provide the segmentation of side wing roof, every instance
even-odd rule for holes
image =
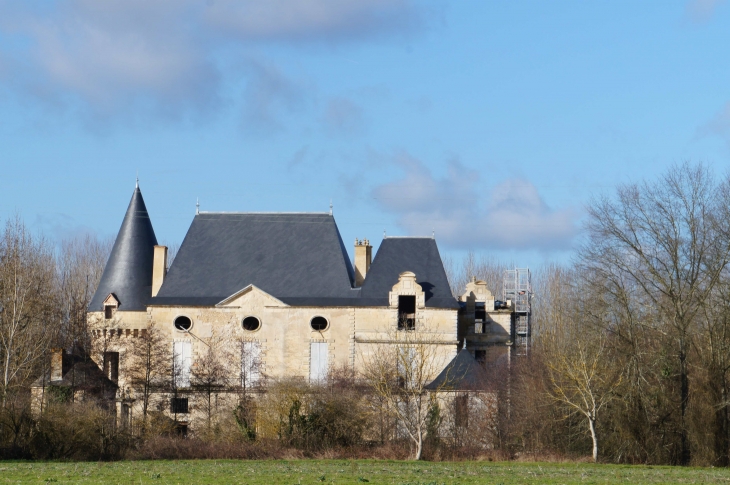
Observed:
[[[467,349],[461,349],[454,358],[431,383],[424,387],[427,389],[437,391],[441,390],[446,391],[486,390],[489,386],[489,382],[487,374],[484,368],[478,363]]]

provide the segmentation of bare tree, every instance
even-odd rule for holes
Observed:
[[[586,418],[593,445],[592,455],[594,462],[598,460],[599,444],[597,425],[599,414],[614,398],[623,376],[620,363],[611,358],[605,322],[596,322],[591,319],[603,314],[596,304],[600,307],[600,293],[579,291],[576,285],[575,272],[553,265],[543,271],[541,282],[541,294],[548,302],[542,310],[540,331],[535,340],[535,350],[540,352],[545,365],[547,381],[546,392],[553,401],[566,405],[568,409],[579,413]]]
[[[147,420],[153,394],[167,390],[167,378],[170,374],[172,369],[172,355],[168,340],[153,321],[141,333],[129,350],[130,363],[128,367],[129,382],[136,394],[142,400],[142,425],[147,426]]]
[[[88,234],[63,240],[58,258],[58,286],[62,324],[59,337],[60,346],[70,351],[86,357],[91,350],[91,345],[87,319],[88,306],[98,285],[113,244],[113,239],[101,240],[94,236]]]
[[[579,250],[579,268],[619,296],[627,288],[630,301],[640,299],[645,315],[635,323],[652,331],[671,350],[676,369],[679,437],[677,462],[688,465],[691,458],[687,421],[687,413],[690,395],[689,353],[696,334],[697,319],[721,277],[730,255],[730,240],[727,236],[727,228],[730,224],[727,214],[730,201],[727,190],[719,190],[709,170],[703,165],[684,164],[671,169],[655,183],[620,186],[615,198],[603,197],[591,203],[588,209],[588,242]]]
[[[216,404],[213,399],[218,393],[226,391],[230,385],[230,372],[228,362],[235,361],[226,346],[223,337],[214,334],[205,341],[206,347],[205,352],[195,360],[192,369],[192,387],[198,391],[203,397],[203,403],[206,414],[208,433],[212,430],[213,417],[216,411]]]
[[[554,328],[540,335],[546,357],[547,371],[549,378],[548,394],[554,400],[564,404],[586,417],[593,444],[592,456],[594,462],[598,461],[599,447],[599,439],[597,431],[598,414],[614,399],[617,390],[622,383],[622,374],[612,363],[609,355],[606,335],[599,332],[590,332],[587,328]]]
[[[418,460],[422,458],[424,440],[427,434],[429,419],[429,412],[434,404],[436,390],[429,391],[425,388],[441,371],[447,364],[446,356],[441,353],[442,346],[433,340],[436,334],[419,321],[413,329],[404,324],[401,330],[391,330],[382,342],[368,345],[367,353],[362,354],[362,374],[383,406],[382,410],[396,420],[398,430],[410,440],[414,447],[414,459]]]
[[[30,380],[39,374],[47,351],[58,329],[57,299],[55,292],[55,264],[51,245],[43,237],[31,235],[19,216],[7,221],[0,240],[0,401],[4,402],[10,389],[29,384]]]
[[[180,244],[178,243],[175,243],[171,244],[165,244],[168,248],[167,267],[168,271],[172,265],[175,258],[180,248]]]
[[[515,266],[511,263],[501,261],[489,256],[469,251],[461,260],[457,260],[452,257],[448,257],[444,259],[444,266],[451,289],[453,295],[458,298],[462,294],[467,283],[474,277],[487,283],[487,287],[497,299],[502,298],[502,285],[504,270]]]

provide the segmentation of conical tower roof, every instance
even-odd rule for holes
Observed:
[[[140,189],[136,187],[103,273],[98,287],[89,306],[89,311],[102,311],[104,299],[112,292],[119,302],[119,311],[144,311],[151,296],[154,247],[158,243]]]

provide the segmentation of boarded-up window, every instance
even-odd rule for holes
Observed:
[[[326,379],[328,367],[328,347],[326,342],[312,342],[310,345],[310,381],[315,382],[320,382]]]
[[[118,381],[119,359],[119,352],[104,352],[103,357],[104,360],[103,365],[104,375],[110,380],[115,383]]]
[[[261,344],[257,341],[247,341],[242,344],[241,386],[245,388],[253,387],[259,384],[261,377]]]
[[[171,412],[176,414],[180,413],[184,414],[189,412],[188,409],[188,398],[173,397],[171,400]]]
[[[174,375],[174,383],[176,387],[190,387],[190,375],[192,360],[192,342],[180,341],[174,343],[173,367]]]
[[[468,394],[456,396],[454,402],[454,416],[455,426],[464,428],[468,426],[468,406],[469,398]]]

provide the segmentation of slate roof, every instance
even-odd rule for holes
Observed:
[[[113,292],[120,303],[118,310],[123,311],[145,311],[151,295],[152,274],[154,247],[157,241],[140,189],[136,187],[134,192],[97,289],[89,305],[89,311],[102,311],[104,299]]]
[[[447,308],[458,309],[459,305],[457,300],[453,297],[435,239],[424,237],[390,237],[383,239],[360,291],[361,305],[369,303],[373,306],[388,306],[388,295],[392,288],[398,281],[399,274],[406,271],[415,273],[417,281],[425,291],[426,307]]]
[[[485,369],[478,363],[467,349],[461,349],[457,355],[442,371],[432,382],[424,388],[431,390],[449,391],[486,390],[488,385],[488,377]]]
[[[352,289],[354,273],[345,248],[332,215],[325,213],[210,213],[202,212],[195,217],[157,296],[150,301],[154,304],[214,305],[251,284],[288,304],[307,305],[319,305],[326,301],[340,301],[356,297],[359,291]]]
[[[32,384],[32,387],[41,387],[51,385],[72,387],[75,389],[88,389],[92,390],[99,389],[117,389],[118,385],[106,377],[103,372],[94,361],[90,360],[83,362],[75,362],[68,371],[64,372],[62,379],[55,381],[50,381],[50,371],[48,370]]]
[[[158,294],[150,303],[157,305],[213,306],[249,285],[253,285],[287,304],[295,306],[389,306],[388,295],[401,272],[413,271],[426,292],[426,307],[458,308],[458,303],[452,296],[435,240],[431,238],[388,238],[383,241],[370,268],[362,288],[353,288],[354,272],[333,216],[325,213],[203,213],[195,217]]]

